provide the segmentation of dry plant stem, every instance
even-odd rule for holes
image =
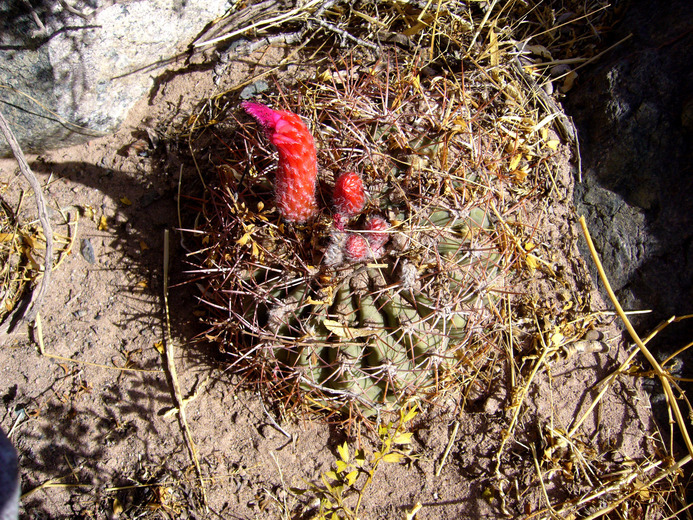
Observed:
[[[624,372],[640,349],[634,348],[619,368],[605,379],[599,382],[596,386],[602,387],[597,396],[587,410],[577,422],[572,427],[568,433],[568,437],[572,437],[580,426],[596,406],[618,375]],[[648,335],[643,341],[645,345],[661,330],[667,325],[677,320],[673,316]],[[672,358],[681,352],[676,352],[661,364],[664,365]]]
[[[517,398],[513,401],[514,411],[513,416],[510,423],[503,436],[502,442],[498,449],[496,456],[496,461],[495,474],[498,479],[502,478],[500,472],[501,458],[506,444],[511,437],[519,416],[522,405],[529,389],[540,367],[544,365],[545,360],[550,350],[544,340],[543,336],[540,331],[539,335],[542,345],[542,354],[535,364],[531,373],[524,385],[520,389]],[[538,330],[541,331],[536,316],[535,317],[536,325]]]
[[[600,277],[615,308],[630,335],[648,361],[653,367],[663,386],[670,407],[673,412],[687,448],[690,455],[693,455],[693,446],[687,430],[685,421],[682,415],[666,374],[657,361],[647,348],[634,329],[619,303],[610,285],[599,258],[588,230],[584,216],[581,216],[579,220],[591,254],[598,270]]]
[[[516,55],[513,60],[512,64],[516,71],[529,88],[531,92],[537,96],[550,114],[554,115],[560,132],[564,138],[568,140],[576,149],[576,152],[579,157],[579,149],[577,149],[577,132],[570,118],[564,114],[563,110],[558,105],[554,99],[539,85],[538,85],[526,71]]]
[[[36,336],[35,340],[38,344],[40,354],[45,357],[71,363],[90,366],[112,370],[138,372],[161,372],[161,370],[141,369],[131,368],[125,367],[111,366],[79,360],[68,358],[53,354],[46,353],[45,348],[45,344],[43,338],[42,322],[39,314],[38,313],[34,321],[34,332]]]
[[[680,461],[656,475],[649,481],[639,486],[629,493],[610,504],[606,507],[583,519],[586,520],[594,520],[602,517],[609,512],[613,510],[628,499],[660,481],[661,480],[668,477],[681,470],[684,465],[691,461],[691,455],[685,455]],[[635,472],[627,480],[628,484],[639,475]],[[584,502],[598,497],[589,496],[585,498]],[[625,486],[619,482],[620,488]]]
[[[0,129],[5,137],[18,163],[21,172],[33,189],[39,218],[46,241],[46,247],[44,259],[44,272],[38,290],[33,294],[31,302],[18,321],[14,315],[7,319],[7,325],[0,332],[0,337],[7,333],[12,323],[18,322],[26,323],[34,320],[39,312],[42,301],[49,286],[53,261],[53,232],[49,220],[40,184],[31,170],[21,149],[7,121],[0,112]]]
[[[488,6],[486,13],[475,33],[469,45],[467,50],[467,54],[469,54],[475,43],[477,39],[480,35],[492,12],[495,7],[497,0],[493,0],[490,6]]]
[[[453,445],[456,439],[460,424],[459,421],[455,421],[453,431],[450,438],[449,442],[444,453],[442,457],[439,465],[435,473],[435,475],[437,478],[440,474],[446,462]]]
[[[551,503],[542,475],[537,456],[536,451],[534,444],[530,444],[534,464],[539,480],[543,495],[552,518],[556,519],[560,518],[557,514]]]
[[[223,41],[229,40],[239,35],[247,32],[265,27],[277,26],[285,22],[302,18],[307,18],[309,14],[310,9],[320,4],[320,0],[313,0],[305,4],[268,19],[256,22],[249,26],[246,26],[230,33],[207,41],[195,43],[193,47],[198,48],[217,44]]]
[[[607,379],[600,382],[597,386],[603,385],[603,386],[596,397],[582,416],[571,428],[567,435],[570,439],[574,435],[577,430],[597,405],[618,375],[623,373],[637,353],[639,349],[635,349],[631,353],[616,371],[610,375]]]
[[[185,403],[178,380],[174,358],[175,352],[174,346],[171,338],[170,325],[170,318],[168,302],[168,277],[169,255],[169,229],[164,231],[164,288],[163,292],[165,319],[165,332],[164,337],[167,367],[173,387],[173,391],[176,401],[176,405],[179,411],[178,416],[190,455],[194,463],[200,484],[203,502],[206,512],[209,512],[207,498],[206,489],[197,453],[191,431],[189,427],[185,410]]]

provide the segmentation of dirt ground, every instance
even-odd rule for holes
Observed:
[[[310,491],[300,497],[289,490],[320,482],[320,474],[333,468],[339,444],[376,450],[375,436],[366,428],[348,430],[313,419],[284,419],[255,393],[239,388],[218,353],[203,351],[191,341],[198,331],[194,285],[185,285],[185,256],[173,231],[170,303],[179,382],[184,396],[195,396],[186,407],[204,478],[209,510],[205,512],[196,473],[178,421],[160,349],[163,336],[163,230],[178,228],[177,193],[181,164],[175,144],[161,143],[166,153],[156,153],[149,132],[190,115],[199,101],[227,85],[213,85],[211,69],[164,76],[149,99],[142,99],[116,134],[81,145],[28,158],[42,184],[50,206],[79,216],[74,246],[53,274],[50,291],[41,311],[44,356],[37,346],[37,331],[22,330],[0,349],[0,423],[19,451],[22,476],[23,518],[311,518],[315,504]],[[609,351],[556,353],[530,383],[511,441],[501,442],[516,411],[518,381],[531,375],[537,352],[515,352],[511,362],[499,357],[495,379],[460,412],[444,406],[422,412],[413,422],[413,459],[407,464],[382,464],[365,496],[360,518],[405,519],[419,502],[418,519],[548,517],[547,498],[554,504],[584,496],[626,465],[641,465],[654,456],[659,446],[647,397],[633,376],[620,375],[592,412],[587,409],[601,387],[596,386],[625,360],[627,347],[605,317],[597,331]],[[586,282],[575,244],[581,238],[570,202],[574,173],[566,147],[556,182],[560,195],[550,201],[551,212],[537,213],[537,243],[551,244],[555,250],[554,265],[562,265],[572,288]],[[28,190],[13,159],[0,160],[3,197],[15,207],[20,190]],[[529,300],[561,304],[560,295],[539,270],[522,282]],[[632,518],[658,518],[658,497],[642,498],[640,511],[631,510]],[[609,493],[578,511],[585,516],[608,504]],[[229,82],[259,71],[241,64]],[[586,417],[566,443],[558,442],[587,411]],[[457,423],[459,427],[447,457],[443,457]],[[31,215],[31,198],[26,197],[22,214]],[[592,309],[602,305],[592,290]]]

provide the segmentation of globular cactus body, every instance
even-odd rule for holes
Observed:
[[[493,290],[500,284],[503,270],[494,228],[483,200],[473,203],[468,195],[480,182],[451,178],[443,190],[410,162],[393,158],[379,166],[381,173],[336,175],[332,218],[329,207],[306,228],[278,228],[271,220],[248,209],[257,205],[250,190],[243,200],[223,188],[212,192],[219,200],[205,210],[210,247],[207,265],[218,266],[202,298],[214,311],[210,332],[235,358],[234,364],[252,370],[276,393],[319,408],[354,411],[364,416],[390,410],[412,400],[428,401],[458,386],[493,317]],[[307,143],[305,127],[285,112],[274,111],[262,105],[247,103],[243,107],[264,126],[280,154],[275,201],[286,220],[301,221],[317,216],[314,179],[299,188],[310,200],[294,204],[293,183],[299,184],[288,165],[300,162],[314,167],[314,158],[304,149],[299,160],[290,150],[298,140]],[[354,123],[351,129],[379,139],[374,145],[386,150],[389,137],[380,125],[368,131],[368,122]],[[366,208],[363,184],[368,178],[371,198]],[[432,160],[441,139],[429,139]]]

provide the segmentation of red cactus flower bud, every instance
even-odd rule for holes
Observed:
[[[276,202],[281,214],[287,221],[304,222],[316,214],[317,204],[315,195],[317,174],[317,157],[313,138],[306,126],[298,115],[287,111],[277,111],[259,103],[243,102],[240,106],[264,128],[269,140],[277,147],[279,158],[275,180],[275,192]]]
[[[336,211],[340,214],[350,217],[359,214],[364,207],[365,197],[363,183],[361,177],[355,172],[348,172],[340,175],[337,179],[335,183],[333,195],[333,200]]]
[[[347,259],[354,262],[364,260],[370,256],[370,246],[367,241],[362,235],[356,234],[350,234],[347,238],[344,247]]]
[[[367,231],[366,237],[370,245],[373,250],[381,249],[387,242],[389,238],[389,234],[386,232],[390,226],[386,220],[378,216],[373,216],[368,219],[363,230]]]

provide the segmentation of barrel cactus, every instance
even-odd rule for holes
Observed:
[[[459,159],[455,170],[444,164],[443,154],[466,152],[450,139],[453,130],[422,124],[420,114],[395,113],[382,102],[382,89],[362,85],[359,97],[348,101],[322,92],[314,100],[313,134],[318,142],[319,188],[306,221],[283,217],[272,171],[276,164],[273,151],[251,120],[239,110],[236,155],[218,168],[218,182],[208,184],[197,232],[202,236],[202,266],[196,271],[203,291],[201,298],[209,310],[207,335],[233,357],[232,366],[250,376],[286,402],[307,404],[310,408],[369,416],[415,400],[428,402],[462,386],[466,374],[474,371],[474,358],[484,356],[486,334],[497,320],[495,292],[502,286],[503,256],[491,213],[493,191],[484,172],[467,169]],[[246,111],[264,126],[270,141],[280,149],[282,140],[270,131],[264,121],[272,116],[256,106]]]

